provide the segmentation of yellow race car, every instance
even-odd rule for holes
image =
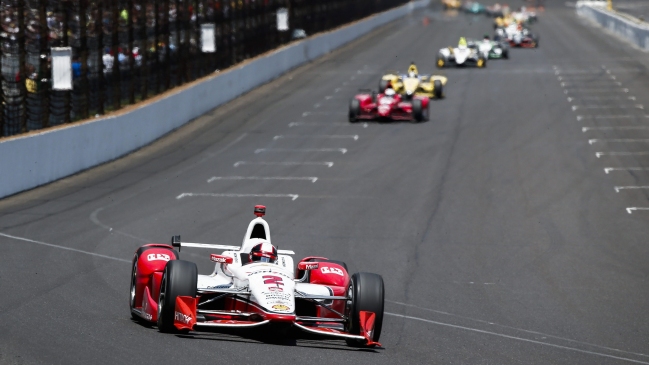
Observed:
[[[448,9],[460,9],[462,4],[460,0],[442,0],[442,3],[445,10]]]
[[[381,79],[379,85],[379,92],[382,92],[388,88],[392,88],[397,93],[408,99],[414,96],[420,96],[439,99],[444,97],[443,89],[447,82],[447,77],[436,75],[419,75],[417,67],[413,62],[409,67],[407,74],[399,74],[395,71],[391,71],[385,74]]]

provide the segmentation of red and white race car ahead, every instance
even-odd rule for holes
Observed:
[[[344,339],[352,346],[379,346],[384,309],[384,284],[381,276],[369,273],[356,273],[350,276],[345,263],[320,257],[305,257],[294,267],[292,250],[277,250],[271,245],[269,225],[263,218],[266,208],[262,206],[255,206],[255,218],[250,222],[241,246],[230,246],[181,242],[179,236],[172,237],[172,245],[148,244],[138,248],[133,259],[130,295],[130,311],[133,318],[156,324],[161,332],[195,331],[213,328],[238,328],[267,326],[280,332],[292,327],[313,334]],[[210,260],[216,263],[213,273],[199,276],[195,263],[178,259],[181,247],[190,247],[223,250],[220,254],[210,254]],[[272,247],[273,260],[260,256],[267,262],[253,261],[259,247]]]
[[[424,96],[411,95],[405,97],[395,93],[392,89],[388,89],[384,92],[379,94],[369,91],[363,91],[355,96],[350,102],[349,115],[349,121],[352,123],[362,120],[384,120],[421,122],[429,119],[429,98]]]

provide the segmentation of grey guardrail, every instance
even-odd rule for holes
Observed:
[[[154,141],[164,135],[216,107],[228,102],[249,91],[278,77],[294,68],[320,57],[381,26],[406,15],[413,10],[425,7],[430,0],[418,0],[329,32],[323,33],[289,45],[213,76],[182,90],[170,93],[154,101],[145,103],[128,112],[32,134],[21,136],[0,141],[0,169],[2,176],[0,187],[0,198],[51,182],[123,156]]]
[[[576,11],[578,15],[584,17],[593,21],[614,34],[623,39],[646,51],[649,51],[649,26],[645,23],[634,19],[629,16],[623,16],[614,12],[609,11],[598,2],[587,1],[583,2],[579,1],[576,5]]]

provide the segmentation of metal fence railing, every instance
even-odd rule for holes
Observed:
[[[142,100],[265,52],[304,35],[324,31],[407,2],[409,0],[0,0],[0,57],[1,79],[0,104],[0,136],[8,136],[72,122],[107,113]],[[72,90],[53,90],[51,84],[51,63],[50,50],[54,47],[72,47]],[[214,23],[217,52],[201,53],[201,24]],[[287,8],[289,16],[289,31],[277,31],[276,11]]]

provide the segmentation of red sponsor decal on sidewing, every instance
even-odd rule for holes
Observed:
[[[179,330],[187,329],[192,330],[196,322],[196,312],[197,298],[194,298],[186,296],[178,296],[176,298],[174,319],[174,323],[175,327]]]

